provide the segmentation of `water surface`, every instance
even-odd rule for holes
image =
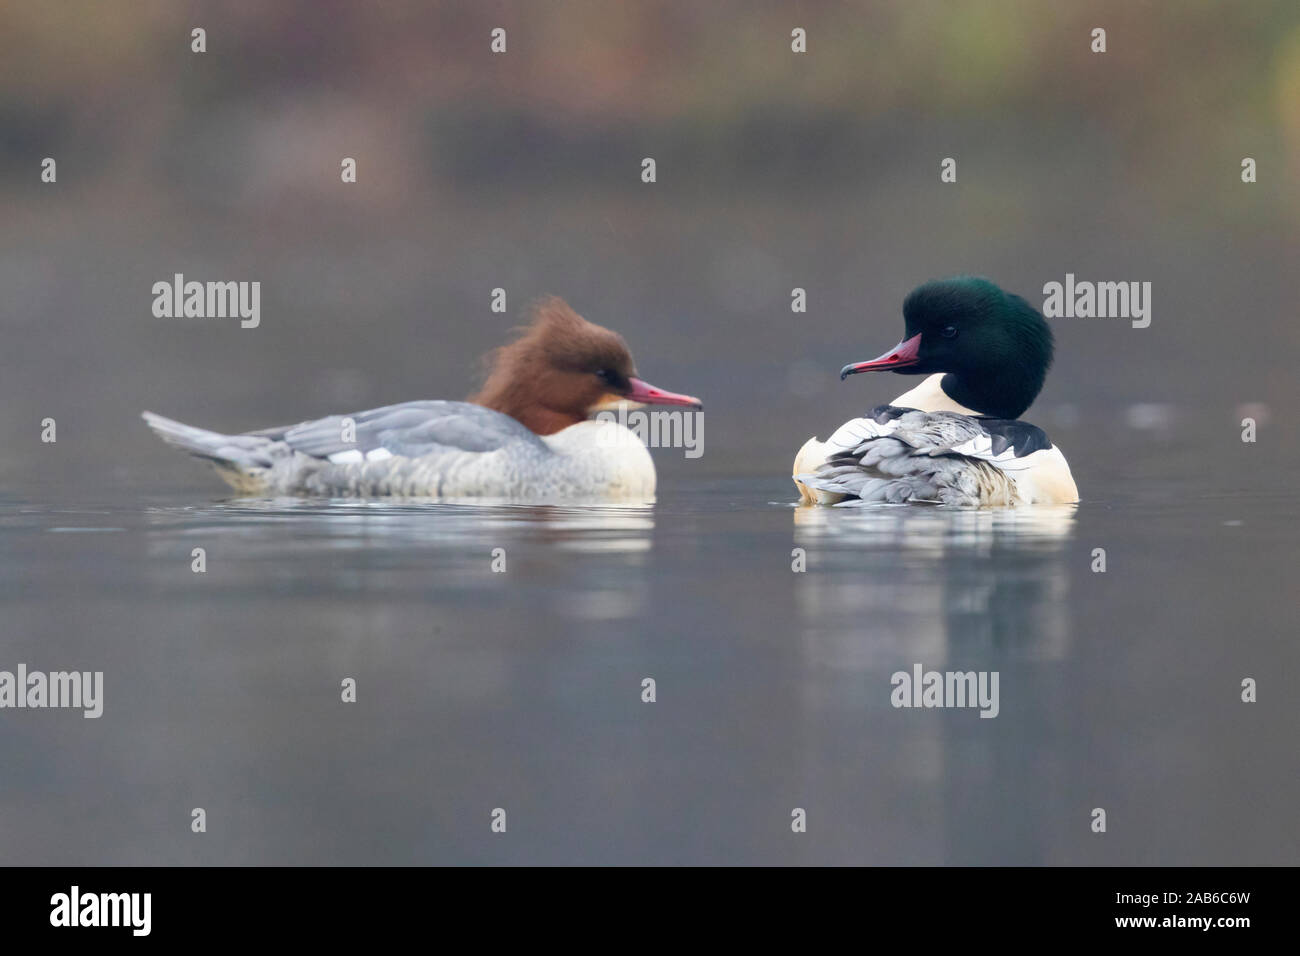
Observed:
[[[0,508],[4,668],[104,670],[105,707],[98,721],[65,711],[7,711],[0,740],[0,860],[15,864],[592,863],[1248,863],[1293,861],[1297,834],[1292,583],[1298,510],[1287,492],[1126,489],[1068,508],[973,512],[897,505],[855,510],[794,508],[787,479],[674,478],[653,507],[576,507],[237,499],[121,493],[97,502],[6,500]],[[999,716],[981,720],[976,710],[894,709],[890,675],[913,667],[999,672]],[[1258,679],[1260,703],[1240,703],[1240,680]],[[190,833],[191,808],[207,810],[207,833]],[[1092,808],[1107,809],[1108,833],[1090,832]],[[505,808],[507,834],[490,833],[490,813]],[[807,811],[808,833],[790,832],[794,807]],[[341,701],[341,681],[356,680],[357,703]],[[206,573],[191,571],[196,547],[206,550]],[[1094,548],[1106,549],[1107,572],[1094,573]],[[644,678],[655,679],[656,702],[641,701]]]

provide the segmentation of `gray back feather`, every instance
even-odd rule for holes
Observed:
[[[471,403],[431,400],[396,404],[344,416],[336,415],[281,429],[269,429],[258,434],[280,439],[296,451],[316,458],[327,458],[333,454],[354,450],[364,454],[381,447],[396,456],[413,458],[439,451],[490,452],[518,442],[533,445],[544,451],[546,447],[536,435],[516,420],[500,413]],[[355,442],[344,441],[344,419],[351,419],[355,427]]]

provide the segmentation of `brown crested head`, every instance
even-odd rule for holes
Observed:
[[[513,417],[539,435],[551,434],[582,421],[594,413],[622,402],[677,404],[699,407],[699,400],[659,390],[637,378],[633,359],[625,341],[619,334],[583,319],[559,297],[548,297],[533,305],[531,321],[512,342],[495,350],[489,357],[490,370],[483,388],[469,400]]]

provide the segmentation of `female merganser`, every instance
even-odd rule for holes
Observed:
[[[644,501],[654,496],[657,475],[649,452],[631,431],[611,421],[588,421],[589,415],[627,403],[632,409],[647,404],[703,407],[699,399],[658,389],[638,378],[630,351],[620,335],[579,317],[563,300],[549,297],[534,307],[533,321],[515,341],[493,352],[490,372],[481,391],[465,402],[432,400],[416,401],[236,435],[215,434],[144,411],[144,420],[165,441],[214,464],[221,477],[242,494],[353,496],[486,497],[516,500],[599,498]]]
[[[1018,420],[1040,392],[1053,355],[1053,335],[1041,313],[1026,301],[979,277],[960,277],[926,283],[913,291],[904,302],[905,336],[898,346],[876,359],[844,366],[840,378],[866,371],[888,370],[907,375],[928,374],[920,385],[840,427],[825,443],[810,438],[796,456],[792,473],[803,503],[852,505],[876,502],[935,502],[964,507],[1077,503],[1078,493],[1065,458],[1040,428]]]

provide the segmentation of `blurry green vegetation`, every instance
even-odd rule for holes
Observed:
[[[896,165],[930,160],[945,125],[1029,166],[1072,162],[1071,140],[1085,140],[1089,165],[1100,151],[1118,177],[1127,165],[1166,167],[1167,175],[1143,188],[1168,205],[1250,154],[1269,178],[1300,178],[1300,5],[1293,0],[1048,3],[1026,0],[823,3],[663,2],[370,3],[311,0],[267,3],[11,2],[0,8],[0,167],[10,181],[40,155],[60,155],[85,179],[185,188],[193,162],[235,168],[245,199],[261,201],[276,189],[277,152],[349,129],[382,139],[393,180],[430,179],[444,188],[588,188],[622,182],[622,157],[664,153],[691,157],[695,187],[771,179],[798,191],[833,189]],[[1298,190],[1250,214],[1296,216]],[[499,24],[509,31],[508,54],[489,54],[488,31]],[[1095,25],[1108,30],[1108,53],[1092,54],[1088,34]],[[189,29],[208,30],[208,54],[189,53]],[[808,54],[790,53],[790,29],[808,30]]]

